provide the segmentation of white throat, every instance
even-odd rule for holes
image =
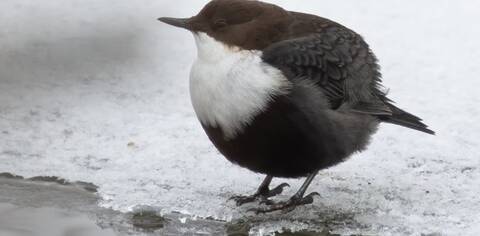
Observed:
[[[261,58],[261,51],[249,50],[242,50],[237,47],[230,47],[217,41],[204,33],[194,34],[198,50],[198,57],[192,67],[190,75],[190,90],[192,102],[195,111],[201,123],[206,126],[221,128],[226,139],[231,139],[243,131],[246,126],[251,123],[256,116],[267,108],[270,101],[277,95],[288,93],[290,84],[281,71],[263,62]]]

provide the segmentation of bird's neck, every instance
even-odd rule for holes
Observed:
[[[218,41],[205,33],[194,33],[194,36],[197,48],[198,58],[204,61],[219,61],[236,53],[242,53],[243,50],[239,48],[234,46],[230,46],[224,43]]]

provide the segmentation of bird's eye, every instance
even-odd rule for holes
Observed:
[[[221,28],[226,26],[227,24],[226,20],[224,19],[216,19],[213,24],[215,29]]]

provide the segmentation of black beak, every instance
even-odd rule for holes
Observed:
[[[174,18],[166,17],[162,17],[158,19],[160,21],[173,26],[183,28],[189,30],[191,29],[189,22],[190,18]]]

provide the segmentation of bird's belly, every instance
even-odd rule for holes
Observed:
[[[255,117],[251,124],[245,127],[242,133],[231,139],[225,139],[222,135],[222,131],[218,128],[204,125],[205,130],[210,139],[221,153],[229,160],[234,163],[253,171],[279,177],[298,177],[305,176],[312,172],[335,164],[347,157],[341,148],[335,147],[336,143],[330,141],[324,142],[324,140],[330,140],[334,137],[320,136],[316,135],[319,127],[314,127],[308,122],[307,117],[300,115],[297,117],[291,114],[300,114],[295,111],[288,105],[281,101],[276,101],[269,104],[268,109]]]
[[[335,113],[336,119],[327,112],[309,112],[297,105],[290,95],[278,97],[269,103],[267,108],[256,116],[251,123],[244,128],[243,132],[231,139],[224,139],[221,129],[207,125],[203,126],[210,139],[221,153],[230,161],[253,171],[279,177],[299,177],[308,175],[314,171],[330,167],[343,161],[354,152],[363,150],[366,146],[370,137],[378,123],[374,118],[361,114],[344,115]],[[348,126],[334,121],[342,122],[349,118]]]

